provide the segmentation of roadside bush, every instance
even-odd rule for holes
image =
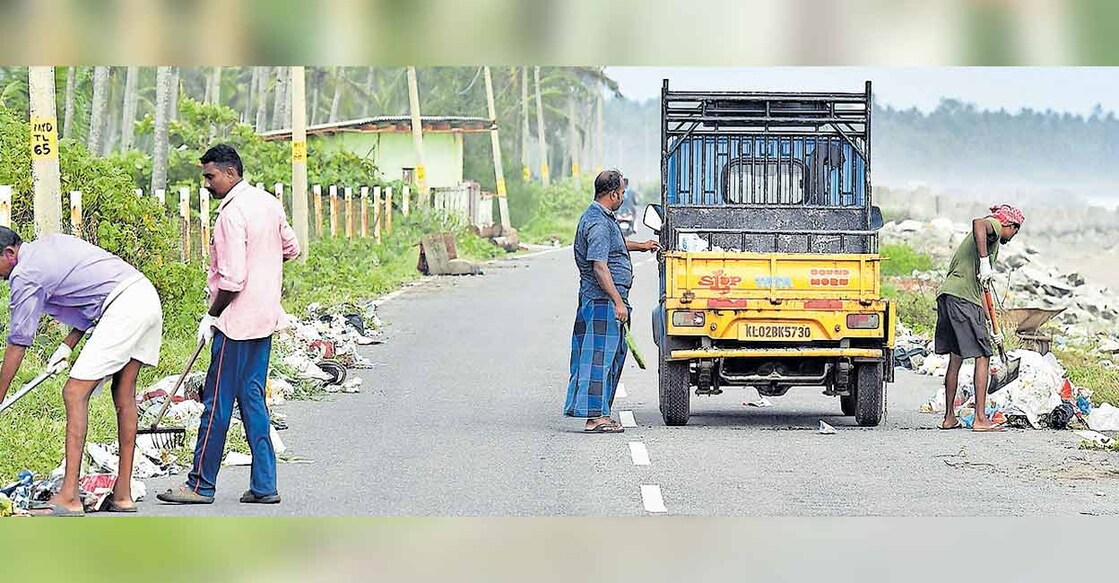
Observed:
[[[935,262],[931,256],[917,251],[905,244],[885,244],[880,247],[880,255],[888,260],[882,262],[881,272],[883,276],[909,276],[915,271],[929,271],[935,268]]]
[[[564,244],[568,244],[572,241],[579,217],[593,200],[593,189],[588,181],[560,180],[546,188],[536,183],[527,184],[515,183],[509,194],[510,215],[512,222],[519,232],[522,240],[533,243],[545,243],[551,240],[557,240]]]

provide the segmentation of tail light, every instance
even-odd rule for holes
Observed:
[[[846,324],[849,329],[877,329],[880,323],[879,314],[875,313],[866,314],[860,313],[855,314],[848,314],[846,317]]]
[[[674,326],[683,327],[702,327],[705,323],[705,313],[701,311],[674,311],[672,315],[672,322]]]

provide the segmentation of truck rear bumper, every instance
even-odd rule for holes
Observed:
[[[846,358],[844,357],[878,360],[885,360],[885,352],[881,349],[853,348],[784,348],[720,349],[672,350],[669,356],[669,360],[715,359],[724,358]]]

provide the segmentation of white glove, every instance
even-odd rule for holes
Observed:
[[[67,369],[69,365],[68,360],[72,353],[72,349],[67,344],[60,344],[59,346],[49,358],[47,362],[47,370],[53,375],[61,372]]]
[[[979,281],[982,286],[988,286],[992,279],[993,273],[989,257],[981,257],[979,260]]]
[[[214,333],[214,326],[216,325],[218,318],[210,315],[208,313],[203,315],[199,324],[197,335],[197,339],[200,344],[207,344],[212,340]]]
[[[997,345],[1002,344],[1004,339],[1003,335],[1001,333],[995,334],[997,333],[992,333],[990,337],[992,342]]]

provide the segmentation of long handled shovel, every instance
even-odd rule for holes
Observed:
[[[1008,359],[1003,342],[1001,340],[997,346],[1002,365],[1001,367],[992,366],[989,380],[987,393],[992,394],[1018,379],[1020,371],[1021,358]],[[984,286],[984,297],[994,334],[999,336],[1000,330],[990,287]]]
[[[206,345],[201,341],[195,352],[189,360],[182,374],[171,391],[167,396],[154,421],[150,427],[138,429],[137,436],[150,435],[154,446],[161,449],[171,449],[185,446],[185,428],[179,427],[158,427],[173,401],[190,370]]]

